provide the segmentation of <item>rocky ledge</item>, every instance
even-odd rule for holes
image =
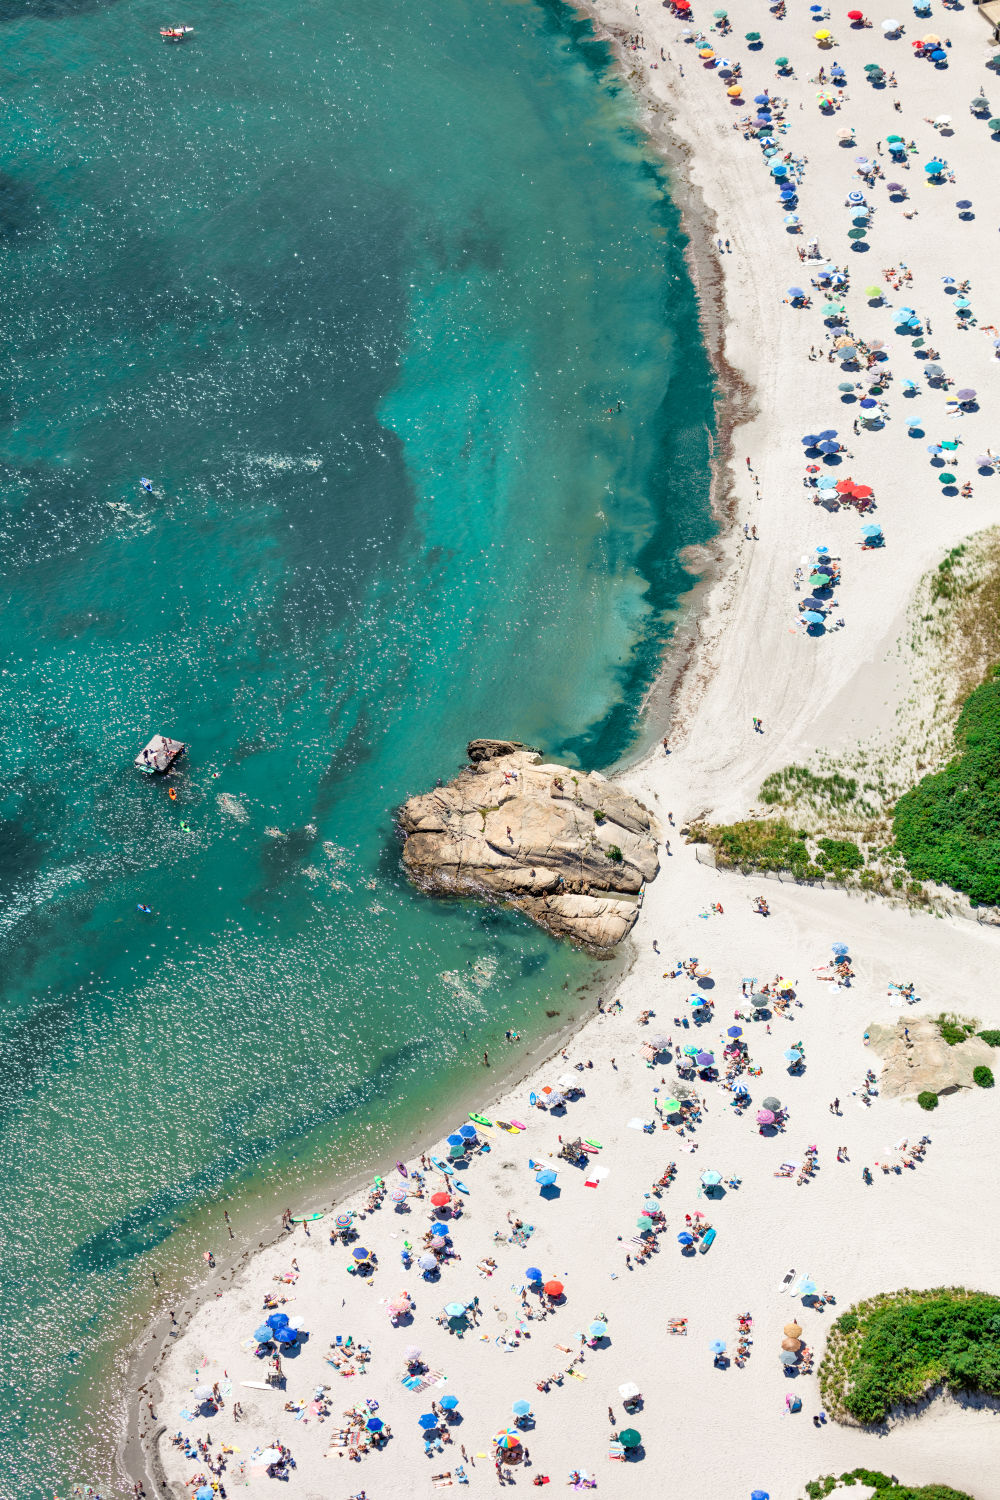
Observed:
[[[955,1045],[949,1045],[941,1036],[937,1026],[931,1019],[913,1018],[891,1024],[871,1023],[868,1030],[872,1050],[883,1059],[884,1065],[879,1086],[884,1098],[914,1099],[923,1091],[945,1094],[973,1086],[973,1069],[979,1065],[990,1066],[994,1058],[993,1050],[985,1041],[974,1035]]]
[[[644,806],[596,772],[584,773],[546,762],[534,749],[514,741],[474,740],[466,747],[470,763],[448,784],[409,799],[398,812],[398,826],[404,838],[403,861],[411,880],[432,894],[499,900],[520,910],[557,937],[567,936],[597,950],[613,947],[630,931],[638,913],[643,885],[658,874],[657,824]]]

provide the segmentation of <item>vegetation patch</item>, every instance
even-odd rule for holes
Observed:
[[[995,1082],[992,1070],[987,1065],[977,1065],[973,1071],[973,1080],[976,1085],[983,1088],[992,1088]]]
[[[995,675],[972,692],[961,710],[955,732],[956,755],[942,770],[928,775],[897,801],[893,822],[895,837],[912,874],[922,880],[932,880],[964,893],[975,903],[996,904],[1000,901],[1000,780],[996,774],[1000,758],[1000,679]]]
[[[940,1288],[929,1291],[903,1291],[881,1295],[857,1304],[833,1324],[819,1373],[821,1396],[835,1417],[868,1425],[882,1422],[894,1408],[914,1403],[938,1384],[950,1390],[973,1390],[1000,1396],[1000,1297],[959,1288]]]
[[[1000,1047],[1000,1030],[985,1029],[976,1034],[991,1047]]]
[[[805,1485],[807,1500],[821,1500],[840,1487],[852,1487],[859,1483],[872,1489],[889,1500],[973,1500],[969,1495],[946,1486],[936,1484],[916,1487],[901,1484],[895,1477],[876,1471],[860,1468],[841,1474],[838,1478],[830,1474]]]
[[[963,1042],[975,1033],[976,1022],[950,1013],[942,1013],[936,1018],[935,1023],[942,1038],[948,1045],[953,1046]]]
[[[606,851],[606,856],[611,862],[620,863],[623,861],[623,854],[621,848],[615,844],[610,844]]]
[[[917,1097],[917,1102],[920,1107],[927,1111],[932,1111],[938,1107],[939,1099],[936,1093],[928,1090],[924,1090],[919,1093]]]
[[[691,841],[709,843],[715,850],[717,867],[738,869],[745,873],[770,871],[788,873],[798,880],[845,879],[864,865],[864,855],[856,843],[849,839],[815,838],[804,829],[795,829],[786,819],[748,820],[728,825],[698,825],[691,828]]]

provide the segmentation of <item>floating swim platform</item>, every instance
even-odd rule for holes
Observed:
[[[146,774],[162,774],[168,771],[171,767],[188,748],[184,743],[159,734],[153,736],[134,761],[135,768]]]

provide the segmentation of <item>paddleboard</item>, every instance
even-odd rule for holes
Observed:
[[[602,1149],[602,1144],[594,1140],[587,1138],[584,1143],[596,1149]]]
[[[307,1215],[299,1216],[293,1216],[291,1222],[294,1223],[310,1223],[321,1219],[325,1216],[323,1212],[318,1211]]]
[[[703,1254],[707,1252],[716,1237],[716,1230],[711,1227],[702,1238],[699,1245],[699,1252]]]
[[[470,1121],[487,1126],[494,1124],[489,1118],[485,1117],[480,1114],[470,1113],[469,1116]]]
[[[537,1094],[534,1092],[532,1092],[529,1097],[529,1106],[533,1107],[537,1105]]]
[[[249,1380],[240,1382],[240,1386],[263,1390],[278,1390],[279,1386],[273,1386],[267,1382],[263,1381],[257,1381]]]
[[[457,1190],[463,1193],[467,1194],[471,1191],[466,1184],[456,1178],[454,1186]]]
[[[792,1282],[796,1274],[795,1268],[791,1268],[786,1274],[778,1289],[779,1293],[784,1293]]]
[[[519,1129],[523,1131],[527,1129],[526,1124],[512,1119],[511,1123]]]

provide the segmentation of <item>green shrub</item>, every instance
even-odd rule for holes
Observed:
[[[985,1065],[977,1065],[973,1071],[973,1080],[976,1085],[982,1088],[992,1088],[994,1085],[994,1076],[991,1069]]]
[[[850,1309],[857,1319],[856,1326],[845,1332],[839,1319],[832,1329],[819,1375],[826,1388],[828,1405],[866,1425],[882,1422],[892,1409],[914,1403],[931,1388],[940,1384],[951,1390],[977,1390],[992,1396],[1000,1396],[1000,1297],[956,1288],[940,1288],[930,1291],[905,1291],[873,1298]]]
[[[839,1331],[846,1334],[855,1331],[858,1326],[859,1320],[857,1315],[852,1312],[847,1312],[839,1317],[836,1321],[835,1325]]]
[[[975,1032],[975,1022],[949,1013],[942,1013],[936,1018],[935,1023],[941,1036],[949,1046],[954,1046],[964,1041]]]
[[[613,844],[608,846],[606,853],[606,857],[611,861],[615,863],[621,863],[623,860],[623,854],[619,846]]]
[[[817,840],[819,850],[818,863],[825,864],[836,870],[851,870],[859,868],[864,864],[864,857],[857,844],[850,840],[824,837]]]
[[[978,1031],[977,1035],[987,1043],[990,1047],[1000,1047],[1000,1030],[987,1030]]]
[[[937,1108],[939,1100],[937,1094],[932,1091],[921,1091],[917,1097],[917,1101],[920,1107],[925,1110],[930,1111]]]
[[[920,880],[933,880],[967,894],[974,903],[994,904],[1000,902],[1000,779],[996,776],[1000,757],[1000,681],[996,676],[971,692],[962,709],[955,731],[956,757],[940,771],[926,776],[897,802],[894,817],[894,833],[912,874]]]
[[[601,809],[595,809],[593,814],[595,822],[599,825],[603,823],[606,819],[606,813]]]

